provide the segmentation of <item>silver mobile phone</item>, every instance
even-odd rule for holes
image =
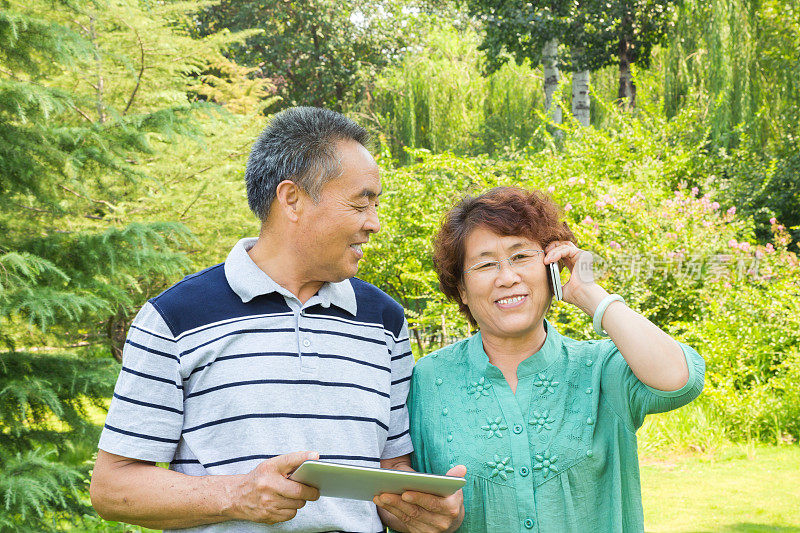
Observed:
[[[554,300],[563,300],[563,295],[560,274],[559,262],[555,262],[547,265],[548,269],[548,277],[550,282],[551,290],[554,296]]]

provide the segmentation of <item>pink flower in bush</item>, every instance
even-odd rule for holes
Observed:
[[[676,222],[674,225],[676,230],[680,230],[684,228],[684,224],[681,222]]]
[[[597,200],[595,203],[595,207],[599,209],[601,209],[606,206],[606,203],[602,200]]]
[[[579,178],[578,183],[582,185],[585,184],[585,179],[583,178]]]
[[[774,252],[774,248],[772,244],[773,243],[768,243],[765,247],[767,253],[772,253]]]
[[[758,259],[762,259],[765,255],[763,251],[759,249],[755,251],[755,257]]]
[[[569,211],[574,207],[570,204],[572,203],[567,203],[564,207],[564,211]]]
[[[713,224],[712,221],[705,220],[707,221],[703,221],[703,223],[702,223],[704,227],[709,227]]]
[[[692,196],[696,196],[699,192],[699,188],[697,187],[693,187],[691,190],[691,192]]]
[[[777,222],[776,218],[774,217],[773,217],[769,220],[770,224],[775,225]]]
[[[555,190],[556,189],[554,185],[553,187],[552,185],[548,187],[547,190],[548,193],[553,193]]]
[[[739,244],[739,249],[745,252],[749,251],[750,247],[750,244],[746,242],[743,242]]]
[[[738,246],[738,242],[735,240],[737,239],[730,239],[728,242],[729,247],[732,248],[737,248]]]
[[[726,212],[728,216],[732,216],[735,215],[736,211],[736,207],[734,206],[733,206],[726,211],[728,212]]]
[[[717,210],[720,208],[720,204],[719,203],[715,201],[710,204],[711,209],[713,210]]]
[[[594,222],[593,220],[588,214],[582,222],[584,224],[593,224]]]
[[[725,281],[727,282],[723,282],[725,283],[723,284],[725,288],[732,288],[732,286],[729,282]]]
[[[672,232],[668,232],[665,236],[669,239],[675,240],[676,238],[677,240],[677,234]]]
[[[576,177],[570,177],[568,180],[568,185],[573,185],[576,183],[577,179]]]
[[[609,243],[609,247],[615,249],[620,249],[621,247],[621,245],[615,241],[610,241]]]

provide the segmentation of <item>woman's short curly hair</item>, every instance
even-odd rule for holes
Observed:
[[[483,227],[501,236],[522,236],[539,243],[543,248],[555,241],[576,241],[575,236],[564,221],[560,221],[562,209],[542,192],[514,187],[496,187],[476,197],[465,197],[445,215],[443,223],[434,239],[434,264],[442,292],[450,299],[457,303],[472,325],[477,325],[466,304],[461,301],[459,289],[463,281],[466,239],[474,228]]]

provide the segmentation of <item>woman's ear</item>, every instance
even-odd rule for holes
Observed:
[[[467,293],[464,285],[463,282],[458,284],[458,288],[459,296],[461,303],[468,306],[468,302]]]

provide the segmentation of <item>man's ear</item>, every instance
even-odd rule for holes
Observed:
[[[276,207],[291,221],[296,223],[299,219],[299,213],[301,209],[301,203],[302,192],[297,184],[290,180],[284,180],[277,185],[276,190]]]

